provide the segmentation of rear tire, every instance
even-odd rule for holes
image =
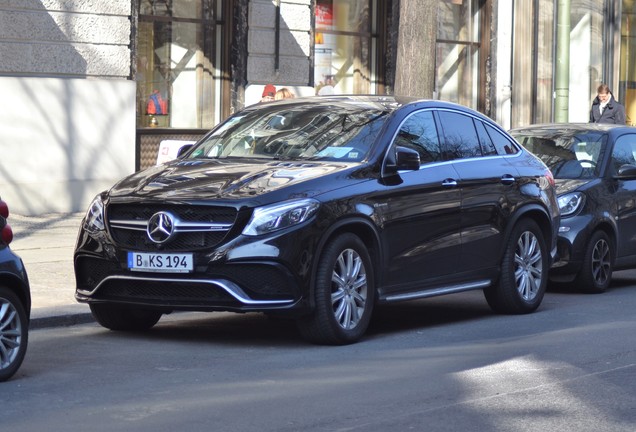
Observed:
[[[354,234],[347,233],[339,236],[327,244],[320,258],[317,271],[314,295],[315,309],[310,315],[297,321],[298,328],[302,336],[307,340],[314,343],[334,345],[350,344],[358,341],[365,333],[369,324],[375,300],[375,287],[370,256],[364,243]]]
[[[592,234],[586,250],[582,267],[574,282],[574,286],[582,292],[591,293],[602,293],[606,291],[610,284],[612,275],[613,265],[613,247],[607,234],[603,231],[597,231]]]
[[[24,306],[16,294],[5,286],[0,286],[0,382],[5,381],[12,377],[17,372],[23,361],[27,350],[28,340],[28,332],[29,320]]]
[[[538,308],[544,296],[547,284],[549,267],[548,252],[542,232],[536,222],[530,219],[522,219],[514,227],[504,254],[501,266],[501,274],[498,283],[486,288],[484,292],[487,301],[491,308],[498,313],[515,314],[521,314],[533,312]]]
[[[120,331],[141,331],[150,329],[158,322],[162,315],[159,311],[139,309],[100,303],[98,304],[90,304],[90,308],[93,316],[100,325],[111,330]]]

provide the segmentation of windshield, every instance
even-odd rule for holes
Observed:
[[[254,110],[247,110],[230,118],[189,152],[187,158],[217,158],[240,157],[275,159],[297,159],[361,161],[366,157],[388,113],[389,112],[360,105],[327,105],[304,103],[292,104],[275,102]]]
[[[604,132],[584,132],[560,131],[556,134],[554,131],[542,132],[522,130],[517,132],[512,131],[512,135],[525,147],[540,158],[551,170],[555,178],[562,179],[595,178],[599,176],[600,163],[603,157],[606,146],[607,136]]]

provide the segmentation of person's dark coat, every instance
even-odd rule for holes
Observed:
[[[626,124],[626,115],[624,106],[617,102],[612,95],[608,103],[602,113],[600,111],[600,101],[598,96],[594,99],[590,113],[590,123]]]

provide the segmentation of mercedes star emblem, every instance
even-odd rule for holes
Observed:
[[[172,236],[174,228],[174,216],[167,212],[156,212],[149,220],[147,226],[147,236],[154,242],[160,244],[168,240]]]

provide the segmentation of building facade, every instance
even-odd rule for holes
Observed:
[[[265,84],[288,88],[298,96],[321,94],[393,94],[397,47],[400,42],[399,0],[113,0],[106,2],[74,0],[0,0],[0,89],[6,102],[0,106],[5,125],[0,130],[2,146],[0,194],[17,214],[82,211],[96,194],[126,174],[155,164],[161,140],[195,140],[229,115],[259,101]],[[470,106],[493,118],[506,128],[534,123],[557,121],[588,121],[588,109],[600,83],[608,83],[617,99],[626,105],[628,117],[636,122],[636,72],[633,21],[636,16],[635,0],[429,0],[437,3],[435,56],[427,73],[435,74],[434,97]]]

